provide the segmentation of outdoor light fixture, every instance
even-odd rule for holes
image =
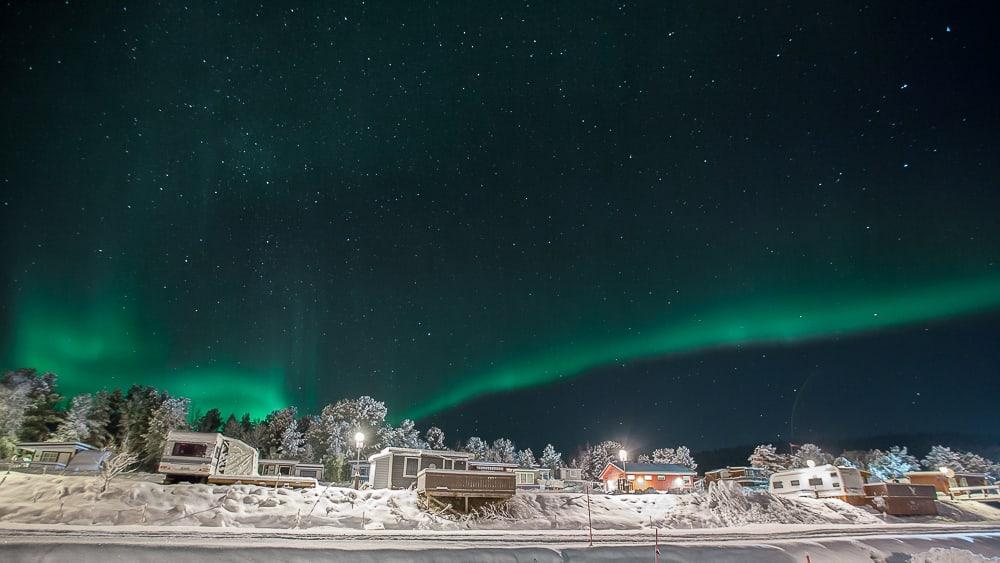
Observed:
[[[360,469],[361,451],[364,443],[365,435],[359,430],[355,435],[355,440],[357,448],[357,457],[354,475],[354,487],[356,490],[360,489]]]
[[[620,449],[618,453],[619,458],[622,462],[626,462],[627,460],[627,451],[623,449]]]
[[[364,441],[365,437],[363,433],[359,431],[355,434],[355,438],[356,444],[358,449],[362,448]]]
[[[816,465],[815,461],[811,460],[807,460],[807,466],[810,468],[814,468]]]

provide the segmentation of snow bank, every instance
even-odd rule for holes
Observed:
[[[108,491],[102,493],[98,481],[92,477],[40,475],[10,473],[0,486],[0,522],[39,524],[195,526],[262,528],[320,528],[388,530],[582,530],[588,527],[588,496],[582,493],[520,492],[504,506],[485,514],[461,517],[423,510],[414,491],[360,490],[333,487],[297,490],[247,485],[223,486],[186,484],[170,485],[122,480],[112,483]],[[735,487],[715,487],[708,493],[684,495],[617,495],[591,494],[589,511],[594,530],[634,530],[738,527],[759,524],[881,524],[885,520],[871,512],[836,500],[824,499],[793,499],[762,493],[747,493]],[[973,513],[947,504],[949,516],[938,521],[1000,520],[1000,511],[989,507]]]
[[[1000,558],[980,555],[965,549],[951,548],[934,548],[926,552],[918,553],[911,555],[910,563],[965,563],[988,562],[1000,562]]]

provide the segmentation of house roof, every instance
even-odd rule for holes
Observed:
[[[387,456],[391,454],[414,456],[428,456],[441,457],[470,460],[474,454],[464,452],[460,452],[449,450],[436,450],[412,448],[388,447],[375,454],[368,457],[369,461]]]
[[[97,448],[88,444],[80,442],[24,442],[20,443],[16,443],[15,447],[20,449],[31,450],[43,449],[47,447],[75,447],[76,449],[87,450],[97,450]]]
[[[655,463],[625,462],[625,471],[629,473],[645,473],[684,474],[696,475],[696,472],[685,466],[675,464]],[[605,471],[610,467],[614,467],[621,471],[622,469],[622,462],[611,462],[606,466]]]

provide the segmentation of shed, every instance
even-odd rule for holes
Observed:
[[[444,450],[388,447],[368,458],[370,465],[368,484],[373,488],[404,489],[409,488],[416,483],[418,473],[425,469],[460,470],[467,470],[473,455],[469,453]]]

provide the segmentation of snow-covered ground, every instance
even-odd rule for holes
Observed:
[[[536,561],[649,560],[654,528],[670,546],[670,555],[660,561],[715,560],[804,560],[801,555],[812,552],[812,561],[836,560],[895,561],[986,561],[969,557],[1000,557],[1000,510],[981,503],[941,503],[941,517],[889,518],[834,500],[792,499],[725,488],[693,495],[589,495],[595,548],[588,548],[588,497],[581,493],[519,493],[503,510],[469,518],[423,511],[413,491],[357,491],[341,488],[294,490],[255,486],[165,485],[140,481],[117,481],[105,493],[95,478],[11,473],[0,479],[0,560],[36,560],[41,545],[52,561],[100,559],[117,549],[122,560],[163,559],[182,537],[186,561],[207,557],[205,550],[223,548],[231,560],[433,560]],[[112,551],[88,551],[94,542]],[[142,544],[141,553],[129,551]]]

